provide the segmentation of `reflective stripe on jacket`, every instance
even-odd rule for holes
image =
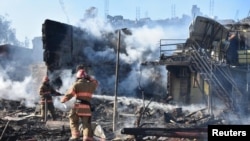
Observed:
[[[69,100],[73,97],[74,97],[79,100],[84,100],[90,102],[91,99],[93,94],[96,89],[98,85],[98,82],[96,80],[92,79],[93,80],[82,79],[78,79],[72,86],[64,96],[61,101],[65,102]],[[76,113],[80,116],[91,116],[91,110],[90,105],[86,104],[79,103],[75,103],[74,107],[76,111]]]

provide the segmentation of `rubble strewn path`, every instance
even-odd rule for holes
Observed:
[[[120,140],[124,141],[143,140],[156,140],[160,141],[174,139],[170,137],[178,138],[183,140],[184,134],[168,134],[163,133],[161,136],[157,130],[158,128],[162,131],[174,130],[175,132],[184,131],[186,129],[191,129],[195,130],[195,134],[201,135],[194,128],[200,129],[206,127],[207,124],[217,124],[223,122],[218,118],[214,118],[207,114],[205,108],[201,108],[194,111],[189,111],[182,108],[171,105],[164,104],[152,101],[147,101],[148,104],[145,108],[139,100],[126,98],[126,100],[122,99],[118,99],[118,120],[117,124],[118,130],[115,132],[112,131],[112,124],[113,104],[112,97],[106,98],[97,97],[92,101],[95,106],[92,121],[93,129],[97,138],[105,140]],[[67,141],[70,136],[70,130],[67,116],[67,112],[56,109],[56,113],[58,117],[57,121],[52,121],[49,114],[47,122],[42,122],[41,118],[37,112],[37,107],[31,108],[20,106],[20,103],[16,101],[4,101],[0,108],[1,108],[0,115],[1,115],[0,122],[0,127],[1,141]],[[154,129],[155,133],[145,134],[144,130],[149,130]],[[129,129],[139,131],[135,133],[131,133]],[[139,125],[140,130],[137,129]],[[81,127],[79,127],[80,131]]]

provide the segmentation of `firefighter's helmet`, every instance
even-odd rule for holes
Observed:
[[[83,69],[79,69],[76,74],[76,76],[78,79],[85,78],[87,75],[86,71]]]

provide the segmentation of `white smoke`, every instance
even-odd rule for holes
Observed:
[[[82,20],[79,24],[78,22],[78,26],[83,29],[87,31],[93,36],[98,39],[104,38],[102,36],[104,31],[105,32],[111,32],[113,29],[111,25],[105,22],[101,19],[94,17],[95,18],[90,18]]]
[[[123,36],[122,40],[123,46],[120,56],[120,60],[121,64],[128,64],[131,66],[131,70],[126,75],[119,83],[119,88],[118,99],[123,102],[128,103],[142,105],[142,99],[136,98],[130,98],[126,96],[119,96],[122,93],[129,94],[129,96],[135,96],[135,91],[140,87],[145,88],[151,83],[157,84],[152,87],[161,86],[166,88],[167,80],[167,71],[165,66],[151,67],[150,66],[146,67],[141,66],[141,63],[145,61],[152,61],[159,60],[160,55],[159,52],[159,39],[186,39],[189,33],[188,29],[189,23],[188,24],[173,26],[150,26],[134,27],[130,28],[133,35]],[[99,65],[96,72],[100,74],[102,73],[109,74],[104,76],[95,74],[91,71],[90,73],[93,77],[98,76],[99,85],[98,90],[95,94],[94,98],[100,98],[114,101],[113,92],[115,80],[114,66],[111,70],[107,70],[105,64],[99,64],[105,62],[114,62],[116,59],[116,49],[106,44],[94,44],[95,41],[105,42],[109,39],[115,46],[117,42],[117,35],[115,34],[110,37],[106,37],[104,33],[115,33],[117,29],[115,29],[108,23],[95,17],[81,20],[81,21],[77,26],[89,33],[86,38],[87,43],[82,52],[86,52],[87,59],[95,65]],[[28,107],[34,107],[39,101],[39,97],[38,90],[32,91],[33,77],[32,75],[28,75],[21,81],[12,80],[6,72],[13,71],[18,71],[12,66],[8,65],[5,67],[0,67],[0,98],[9,100],[22,101],[23,104]],[[60,75],[63,81],[61,88],[58,91],[64,94],[70,87],[75,80],[75,75],[69,70],[63,70]],[[54,104],[56,108],[65,111],[69,110],[72,105],[73,105],[74,99],[71,100],[64,105],[60,101],[60,97],[54,97]],[[157,102],[152,102],[149,107],[163,109],[167,111],[180,106],[181,105],[170,105]],[[191,105],[187,106],[181,106],[183,110],[196,111],[205,107],[205,105]],[[111,93],[101,93],[104,88],[109,89]],[[214,112],[216,115],[221,113],[220,106]],[[146,92],[151,93],[154,95],[160,92],[156,90]],[[231,115],[229,117],[234,121],[238,118]],[[36,82],[36,88],[39,86],[41,82]],[[244,122],[249,124],[249,119],[245,119]],[[131,127],[133,123],[125,125]],[[21,54],[26,56],[31,54]],[[94,49],[98,46],[99,50]],[[29,60],[25,61],[29,63]]]
[[[127,74],[124,74],[124,70],[120,70],[122,78],[119,81],[119,91],[124,94],[129,93],[129,95],[135,95],[135,90],[139,87],[139,83],[135,80],[142,76],[146,83],[147,82],[152,82],[151,79],[156,74],[160,73],[161,78],[165,78],[167,71],[166,69],[160,69],[165,67],[164,66],[151,68],[151,74],[144,74],[139,76],[138,68],[142,62],[159,60],[160,55],[159,44],[160,39],[170,38],[174,38],[180,33],[175,31],[177,27],[180,30],[185,27],[178,26],[174,27],[175,26],[167,27],[159,26],[150,27],[145,25],[141,27],[134,27],[128,28],[132,33],[131,35],[127,35],[122,32],[122,36],[120,46],[121,49],[120,54],[120,64],[121,68],[126,70],[124,66],[128,65],[131,67],[127,69]],[[85,46],[83,50],[88,59],[93,65],[96,69],[95,74],[101,83],[100,86],[109,90],[113,93],[112,89],[114,89],[115,77],[115,73],[109,73],[111,72],[115,72],[115,68],[106,66],[105,65],[106,62],[111,62],[116,63],[116,50],[118,39],[118,34],[110,34],[112,33],[116,33],[118,29],[114,29],[110,24],[95,17],[81,20],[81,23],[77,23],[82,29],[88,32],[88,37],[82,37],[86,39]],[[93,42],[106,42],[108,39],[111,44],[97,44]],[[163,86],[166,80],[160,80],[159,81],[163,83],[158,83]],[[110,74],[108,77],[101,74]],[[181,36],[184,34],[182,32]]]
[[[22,82],[16,81],[12,81],[11,79],[7,79],[3,78],[4,77],[0,75],[0,93],[1,91],[0,98],[3,99],[4,99],[16,101],[22,101],[25,106],[30,107],[34,107],[36,102],[38,101],[39,97],[38,95],[33,93],[30,90],[31,82],[32,77],[30,76],[25,77],[25,78]]]
[[[0,99],[3,99],[16,101],[20,101],[22,105],[27,107],[31,107],[35,106],[39,99],[39,95],[35,92],[33,90],[33,86],[32,75],[30,72],[30,67],[29,63],[33,64],[33,60],[29,57],[32,56],[32,50],[29,49],[16,46],[12,46],[8,44],[9,45],[3,46],[5,45],[1,46],[3,47],[0,65]]]
[[[141,86],[146,86],[148,82],[153,83],[157,83],[162,86],[166,85],[166,78],[167,71],[164,66],[142,68],[141,63],[145,61],[152,61],[159,59],[159,40],[167,38],[175,38],[179,35],[187,34],[187,32],[176,32],[176,31],[186,27],[179,27],[155,26],[151,27],[147,26],[135,27],[130,28],[132,35],[124,35],[122,39],[122,43],[120,55],[120,61],[121,65],[126,64],[130,66],[128,73],[123,76],[120,74],[122,78],[119,83],[119,89],[122,93],[129,94],[133,97],[141,82]],[[117,42],[117,35],[115,34],[107,36],[105,33],[115,33],[117,29],[115,29],[108,23],[95,17],[90,18],[81,20],[77,26],[88,32],[85,38],[87,42],[83,52],[87,52],[86,55],[89,61],[96,65],[101,65],[96,68],[98,74],[106,73],[109,74],[104,76],[98,75],[96,77],[100,83],[98,93],[107,86],[110,91],[109,95],[113,94],[115,79],[115,73],[109,73],[111,72],[115,72],[115,68],[113,66],[112,70],[104,70],[108,67],[99,63],[108,62],[115,62],[116,58],[116,48],[109,46],[106,44],[95,44],[96,41],[100,42],[110,40],[109,42],[115,46]],[[34,106],[39,100],[38,90],[34,91],[30,91],[30,86],[33,82],[31,75],[26,77],[23,81],[14,81],[8,78],[8,74],[4,73],[6,68],[2,68],[0,76],[1,86],[0,85],[1,98],[15,100],[25,100],[26,106]],[[65,70],[60,73],[63,82],[59,91],[62,93],[66,92],[75,79],[74,73],[72,76],[71,70]],[[64,108],[58,99],[61,97],[55,97],[55,106],[61,109]],[[42,82],[36,82],[37,87]],[[165,78],[158,81],[156,78]],[[94,76],[97,75],[91,72],[89,73]],[[95,48],[101,48],[98,50]],[[155,92],[149,92],[153,94]],[[21,54],[25,56],[26,54]]]

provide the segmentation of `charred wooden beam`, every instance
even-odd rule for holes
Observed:
[[[10,121],[8,120],[5,126],[3,131],[2,132],[0,139],[1,141],[2,139],[2,138],[8,126]]]
[[[58,129],[66,127],[69,128],[69,122],[67,121],[46,121],[46,127],[50,129]]]
[[[195,114],[199,112],[201,112],[205,110],[207,110],[207,108],[202,108],[202,109],[192,112],[185,116],[186,117],[190,117]]]
[[[125,134],[137,136],[150,136],[167,137],[181,138],[200,139],[207,138],[207,128],[169,128],[171,129],[163,128],[123,128],[121,132],[123,134]]]
[[[141,120],[141,119],[145,113],[146,112],[147,112],[148,107],[152,101],[152,99],[150,99],[150,102],[146,105],[148,106],[140,108],[139,113],[138,111],[139,115],[136,121],[136,123],[135,123],[137,127],[140,127],[141,125],[140,126],[141,122],[140,124]]]

